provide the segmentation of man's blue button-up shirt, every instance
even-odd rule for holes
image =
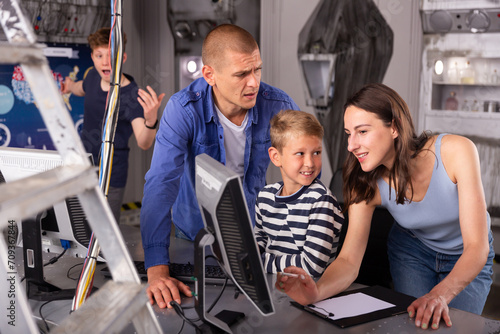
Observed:
[[[169,250],[171,226],[172,221],[179,230],[192,240],[204,225],[202,220],[195,194],[195,156],[205,153],[224,164],[226,163],[223,128],[215,111],[212,87],[206,83],[205,78],[200,78],[171,97],[164,110],[157,135],[150,170],[147,172],[141,211],[141,231],[146,267],[170,263]],[[270,143],[270,120],[279,111],[289,109],[298,110],[298,106],[287,94],[276,88],[261,82],[255,106],[248,111],[248,122],[245,129],[246,139],[245,146],[243,188],[253,224],[255,219],[255,203],[258,192],[265,186],[266,173],[270,160],[268,154]]]

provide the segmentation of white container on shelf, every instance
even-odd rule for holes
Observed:
[[[471,61],[467,61],[464,68],[460,71],[460,83],[465,84],[474,84],[475,82],[475,72],[470,62]]]

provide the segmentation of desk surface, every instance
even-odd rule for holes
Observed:
[[[261,315],[246,298],[242,293],[235,298],[235,286],[228,286],[220,299],[210,313],[215,314],[224,309],[242,312],[247,316],[241,321],[231,327],[233,333],[373,333],[411,333],[424,331],[415,327],[414,322],[405,314],[395,316],[343,329],[298,308],[291,306],[289,297],[274,288],[275,275],[268,274],[267,277],[275,309],[275,314],[268,316]],[[429,330],[434,333],[500,333],[500,321],[492,320],[467,312],[455,309],[450,310],[453,326],[447,329],[443,323],[438,330]],[[56,265],[48,266],[45,271],[46,280],[62,288],[70,288],[75,286],[75,281],[68,279],[66,274],[69,268],[80,260],[76,259],[63,257]],[[159,321],[165,333],[178,333],[183,323],[182,319],[172,309],[160,309],[155,304],[154,309],[158,316]],[[56,324],[66,317],[70,308],[70,300],[53,302],[43,307],[43,315],[50,324]],[[143,256],[139,229],[128,226],[121,226],[124,236],[134,260],[142,260]],[[193,243],[184,240],[172,239],[171,250],[172,262],[192,261],[192,255]],[[182,305],[188,318],[198,318],[194,308],[194,298],[182,297]],[[206,290],[207,304],[211,304],[220,291],[221,286],[207,285]],[[98,270],[106,265],[101,264],[96,271],[95,286],[99,286],[106,280]],[[30,300],[34,315],[38,316],[38,312],[42,302]],[[186,322],[181,333],[195,333],[195,329]],[[134,326],[130,325],[124,329],[123,333],[135,333]],[[68,276],[77,277],[79,273],[77,269]],[[353,285],[352,288],[356,288],[360,285]]]

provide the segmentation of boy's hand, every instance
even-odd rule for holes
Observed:
[[[64,94],[71,93],[73,88],[74,82],[68,75],[63,82],[61,84],[61,92]]]
[[[71,93],[77,96],[85,96],[85,92],[83,89],[83,81],[75,81],[68,76],[65,79],[65,81],[61,83],[61,91],[64,95],[65,94]]]
[[[144,112],[144,118],[147,125],[152,126],[154,125],[157,119],[157,112],[165,95],[166,94],[162,93],[158,97],[156,93],[150,86],[146,86],[149,93],[142,89],[139,89],[138,93],[139,97],[138,96],[138,101],[143,108]]]

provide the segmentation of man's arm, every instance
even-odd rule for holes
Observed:
[[[179,299],[180,292],[192,296],[188,286],[170,277],[168,266],[170,262],[169,251],[172,221],[171,210],[179,192],[180,182],[184,167],[184,156],[187,151],[190,134],[188,121],[188,117],[184,117],[181,106],[171,99],[167,104],[163,115],[154,150],[150,169],[146,175],[141,212],[141,234],[145,257],[145,265],[147,270],[149,286],[147,291],[151,301],[156,300],[160,307],[171,307],[169,303],[172,299]]]

